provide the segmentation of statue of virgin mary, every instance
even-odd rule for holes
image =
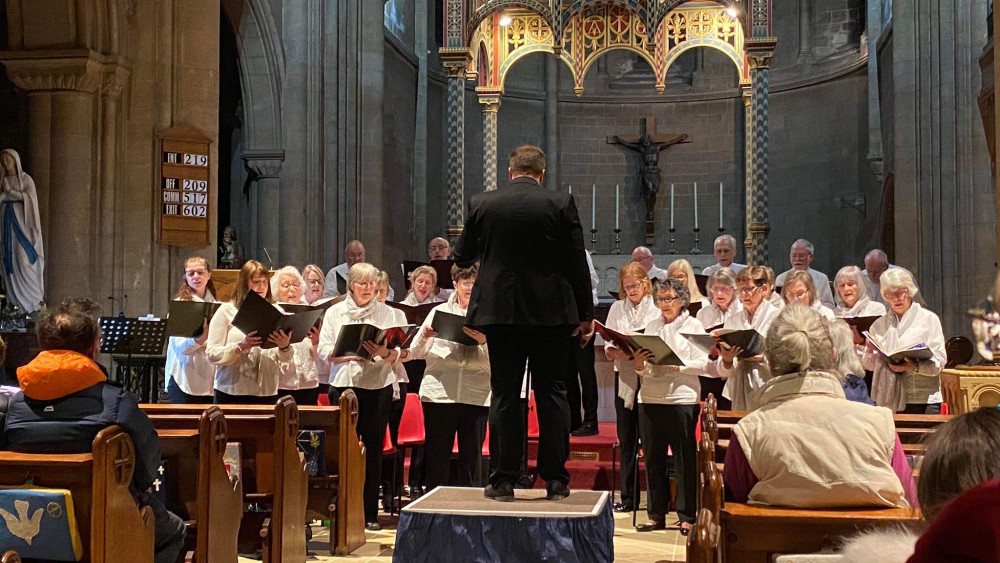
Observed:
[[[32,178],[23,170],[18,153],[12,149],[4,149],[0,154],[3,174],[0,178],[0,259],[0,269],[6,289],[8,302],[16,305],[26,313],[34,312],[39,308],[44,292],[43,280],[44,258],[36,189]]]

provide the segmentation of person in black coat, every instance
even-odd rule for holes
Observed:
[[[491,451],[496,458],[484,496],[501,501],[514,501],[513,485],[518,478],[527,433],[519,401],[526,360],[530,362],[539,420],[538,472],[547,482],[547,498],[558,501],[568,495],[569,475],[565,467],[569,446],[569,417],[565,376],[569,359],[568,337],[573,333],[586,343],[593,333],[593,306],[589,273],[584,254],[583,234],[573,196],[542,188],[546,156],[538,147],[523,145],[514,149],[509,158],[509,185],[471,197],[463,233],[455,246],[455,262],[463,268],[480,261],[479,275],[471,297],[466,323],[485,332],[490,350],[492,396],[488,423],[499,447]]]

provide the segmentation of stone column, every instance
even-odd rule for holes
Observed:
[[[253,254],[247,254],[255,257],[270,267],[280,268],[282,264],[273,261],[279,258],[278,254],[281,228],[280,215],[276,207],[280,205],[280,173],[284,159],[284,153],[278,152],[246,151],[243,156],[246,166],[258,176],[252,187],[255,192],[251,197],[251,229],[252,237],[250,243]]]
[[[867,14],[866,31],[868,82],[868,123],[869,133],[867,158],[875,174],[879,187],[883,181],[883,157],[879,70],[878,61],[878,42],[882,32],[881,11],[880,2],[868,2]]]
[[[545,141],[546,163],[545,184],[558,192],[560,184],[558,118],[558,84],[559,68],[562,64],[558,59],[556,54],[552,56],[546,56],[546,85],[545,108]]]
[[[752,220],[748,227],[752,243],[748,264],[768,266],[768,253],[767,236],[770,230],[768,207],[768,161],[769,139],[768,101],[769,79],[769,68],[773,55],[773,42],[761,41],[759,46],[748,47],[748,59],[751,71],[751,101],[753,150],[751,169],[752,201]]]
[[[812,37],[811,24],[812,0],[800,0],[799,5],[799,47],[798,58],[809,60],[812,55],[812,50],[811,35]],[[874,4],[878,7],[876,2],[871,2]]]
[[[447,115],[446,133],[447,137],[447,159],[446,176],[448,187],[447,204],[447,235],[454,242],[461,233],[464,223],[464,135],[465,129],[464,116],[465,108],[464,103],[466,72],[471,56],[467,48],[441,48],[440,52],[448,78],[446,111]]]
[[[498,151],[497,146],[497,125],[498,111],[501,101],[500,92],[492,89],[476,89],[479,94],[479,102],[482,106],[483,118],[483,165],[484,191],[496,190],[497,186]]]
[[[752,242],[749,227],[753,220],[753,182],[752,178],[753,148],[751,91],[750,87],[743,87],[741,92],[744,105],[744,171],[745,213],[744,236],[745,259],[749,264],[749,258],[751,254]]]

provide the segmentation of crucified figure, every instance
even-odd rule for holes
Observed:
[[[658,165],[659,153],[672,145],[684,142],[689,138],[687,134],[674,135],[662,141],[654,141],[650,135],[644,133],[638,140],[633,142],[622,139],[616,135],[611,138],[611,142],[621,145],[640,154],[643,160],[643,166],[639,173],[640,195],[646,202],[646,222],[653,222],[653,212],[660,184],[660,169]]]

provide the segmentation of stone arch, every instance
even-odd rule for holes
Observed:
[[[482,22],[496,13],[509,8],[520,8],[534,12],[543,18],[551,29],[555,29],[557,24],[555,16],[546,1],[534,0],[494,0],[488,2],[476,10],[468,20],[469,38],[473,37],[473,31],[477,29]],[[474,41],[469,44],[474,45]]]
[[[722,52],[729,59],[733,62],[736,68],[740,82],[745,82],[744,78],[746,75],[745,60],[742,53],[738,53],[731,44],[716,39],[707,38],[686,41],[670,51],[664,60],[663,67],[664,76],[668,72],[671,65],[678,59],[680,55],[689,50],[696,48],[709,48]]]
[[[285,63],[281,40],[269,6],[265,0],[222,0],[223,11],[236,35],[242,94],[244,101],[244,121],[248,152],[257,151],[271,152],[280,150],[282,146],[281,105],[281,88],[285,75]]]
[[[551,45],[535,44],[537,45],[529,45],[518,49],[511,53],[501,66],[498,73],[498,86],[502,91],[505,86],[506,77],[513,65],[519,60],[532,53],[547,53],[556,55]],[[558,58],[567,65],[571,73],[573,72],[572,60],[566,51],[562,51]]]
[[[612,51],[619,50],[629,51],[638,55],[654,69],[656,68],[656,63],[654,58],[648,52],[641,49],[623,45],[615,45],[600,50],[594,53],[586,62],[581,72],[580,79],[581,85],[583,80],[591,67],[602,57]]]

